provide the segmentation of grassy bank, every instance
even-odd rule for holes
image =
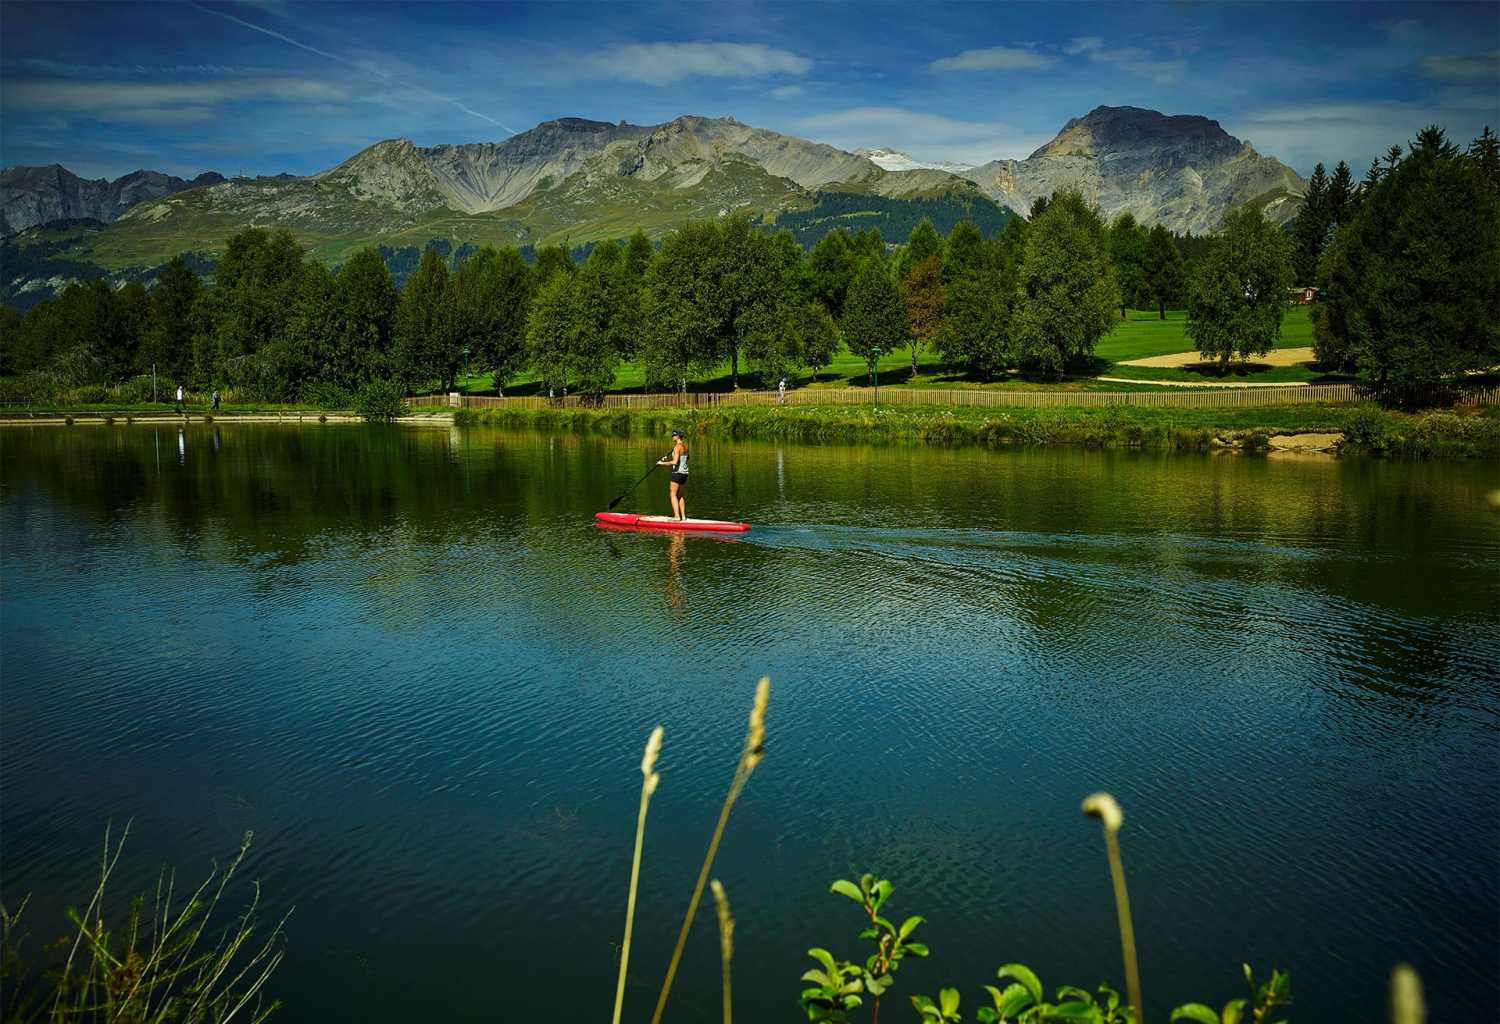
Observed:
[[[1227,444],[1253,449],[1265,448],[1268,437],[1280,433],[1346,433],[1345,449],[1410,457],[1500,457],[1500,408],[1406,415],[1367,405],[1293,405],[1227,409],[1165,409],[1130,407],[1031,409],[947,409],[935,407],[769,407],[687,410],[457,410],[454,417],[458,425],[487,425],[623,437],[665,437],[674,427],[713,437],[820,442],[869,442],[912,441],[940,444],[1074,444],[1095,447],[1133,447],[1172,450],[1203,450]]]

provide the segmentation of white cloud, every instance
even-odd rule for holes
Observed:
[[[1146,78],[1159,85],[1172,85],[1179,81],[1185,68],[1184,61],[1130,61],[1120,64],[1123,68],[1133,74]]]
[[[801,118],[794,123],[799,133],[850,150],[865,147],[889,146],[921,159],[976,165],[1002,158],[1023,158],[1050,138],[1021,133],[1011,125],[1000,122],[960,120],[943,115],[890,107],[859,107]]]
[[[344,100],[347,95],[343,87],[324,81],[294,78],[265,78],[261,79],[229,79],[167,83],[39,80],[24,80],[7,83],[3,99],[5,109],[84,113],[129,110],[139,111],[187,106],[201,107],[218,103],[243,100],[277,100],[287,102],[326,102]]]
[[[684,43],[646,43],[618,44],[579,58],[578,63],[591,72],[607,77],[656,85],[664,85],[694,77],[727,78],[753,78],[780,75],[802,75],[813,66],[810,60],[795,53],[762,45],[700,41]]]
[[[1421,59],[1419,64],[1425,74],[1433,78],[1453,80],[1487,80],[1492,83],[1500,78],[1500,51],[1492,51],[1485,54],[1462,56],[1428,56]]]
[[[1392,144],[1406,145],[1425,126],[1436,123],[1444,127],[1450,140],[1464,147],[1496,113],[1493,101],[1488,109],[1470,104],[1455,105],[1389,101],[1356,101],[1332,100],[1286,105],[1254,111],[1225,124],[1226,130],[1246,141],[1252,141],[1259,152],[1272,155],[1305,174],[1320,160],[1330,169],[1341,159],[1348,162],[1358,178],[1372,158],[1380,156]]]
[[[962,72],[1005,71],[1045,69],[1056,63],[1055,58],[1036,53],[1027,49],[1002,46],[964,51],[954,56],[933,61],[929,66],[929,70],[936,72],[958,71]]]
[[[788,99],[797,97],[802,95],[804,91],[803,86],[798,84],[790,84],[774,88],[770,90],[770,95],[775,98],[780,99]]]
[[[208,108],[187,106],[170,108],[115,110],[100,110],[93,116],[96,120],[107,123],[114,123],[159,126],[170,126],[207,123],[215,119],[217,115]]]
[[[1103,38],[1095,36],[1073,38],[1064,49],[1065,54],[1072,56],[1102,48],[1103,44]]]

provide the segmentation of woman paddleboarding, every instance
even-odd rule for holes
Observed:
[[[672,466],[669,485],[669,499],[672,511],[672,518],[681,521],[686,519],[685,502],[683,491],[688,478],[689,466],[689,449],[682,430],[672,430],[672,437],[674,446],[670,454],[659,461],[659,465]]]

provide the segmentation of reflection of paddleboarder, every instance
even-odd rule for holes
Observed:
[[[669,486],[669,500],[671,505],[673,519],[686,520],[683,490],[688,478],[689,460],[689,449],[681,430],[672,430],[674,446],[671,453],[659,461],[658,465],[668,465],[672,467]]]

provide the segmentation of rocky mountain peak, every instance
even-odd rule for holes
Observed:
[[[1229,208],[1255,202],[1274,220],[1284,222],[1295,216],[1305,183],[1293,170],[1226,133],[1216,120],[1196,115],[1168,115],[1144,108],[1099,106],[1081,117],[1070,119],[1054,138],[1024,161],[998,160],[968,173],[992,197],[1018,210],[1027,210],[1035,199],[1061,189],[1077,189],[1109,219],[1127,210],[1145,225],[1161,223],[1174,230],[1201,233],[1215,230]]]
[[[1055,138],[1032,154],[1032,158],[1044,156],[1101,156],[1111,152],[1170,147],[1231,156],[1243,149],[1243,144],[1223,130],[1217,121],[1197,115],[1165,115],[1157,111],[1128,106],[1114,107],[1100,105],[1082,117],[1070,119]]]

